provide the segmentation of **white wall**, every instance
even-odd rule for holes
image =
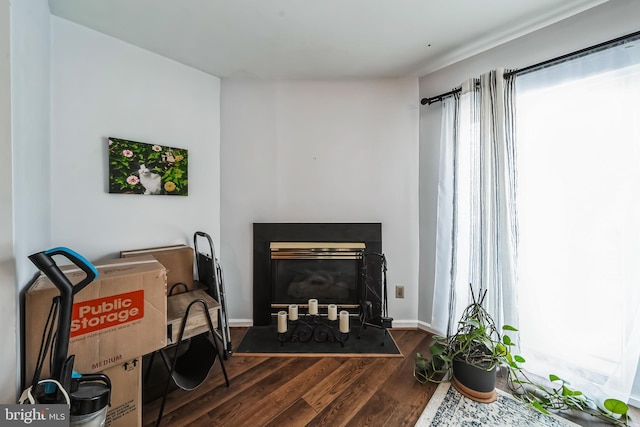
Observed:
[[[418,90],[416,77],[401,79],[337,82],[308,81],[268,82],[249,82],[223,80],[222,87],[222,223],[222,257],[231,318],[251,320],[252,314],[252,223],[258,222],[382,222],[382,245],[388,260],[389,285],[405,284],[406,299],[396,299],[390,289],[389,311],[399,325],[404,319],[414,323],[417,317],[418,265]]]
[[[0,404],[14,403],[16,396],[16,371],[12,368],[16,366],[16,318],[17,294],[16,290],[13,227],[13,178],[11,128],[11,78],[10,61],[2,60],[0,64],[0,150],[3,154],[0,158],[0,322],[3,326],[2,340],[4,345],[0,349],[0,363],[4,367],[0,371]],[[10,21],[11,9],[9,0],[0,0],[0,58],[10,58]]]
[[[18,290],[23,290],[36,273],[36,267],[28,260],[27,255],[46,249],[51,245],[51,190],[50,183],[51,169],[50,122],[50,14],[47,0],[37,0],[26,2],[12,2],[12,50],[11,54],[12,76],[12,127],[14,151],[14,213],[15,250]]]
[[[51,168],[52,243],[57,246],[68,246],[92,260],[118,256],[120,250],[180,243],[193,244],[193,232],[206,231],[219,243],[220,213],[220,79],[52,15],[52,64],[51,71],[52,101],[51,127],[52,135]],[[107,137],[113,137],[189,149],[189,197],[108,194]]]
[[[49,9],[47,0],[35,0],[30,2],[1,2],[0,13],[2,19],[0,41],[0,57],[11,59],[2,63],[3,67],[0,71],[0,128],[3,154],[0,167],[1,196],[0,255],[0,321],[3,326],[3,345],[0,351],[0,363],[6,367],[16,367],[16,369],[3,369],[0,374],[0,403],[15,403],[19,387],[20,372],[18,362],[21,356],[19,330],[21,312],[19,292],[25,287],[36,270],[26,256],[49,241],[50,228],[49,215],[49,103]]]
[[[457,86],[466,78],[479,75],[497,67],[521,68],[640,30],[638,18],[640,14],[640,0],[611,0],[599,6],[540,30],[420,78],[420,97],[435,96],[448,91]],[[437,160],[439,153],[440,103],[429,106],[422,106],[420,112],[420,225],[422,250],[420,260],[420,320],[430,325],[432,312],[437,188]]]

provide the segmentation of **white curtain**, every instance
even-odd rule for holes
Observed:
[[[459,97],[446,98],[442,105],[443,114],[438,202],[436,265],[432,326],[440,334],[452,333],[463,308],[470,302],[468,284],[472,282],[475,292],[487,290],[486,306],[499,327],[507,323],[519,328],[520,347],[527,370],[545,377],[553,372],[598,401],[611,396],[640,405],[640,375],[638,371],[640,346],[640,40],[586,55],[506,81],[500,69],[464,83]],[[514,88],[517,84],[517,126],[514,126]]]
[[[499,69],[463,83],[460,97],[446,98],[443,102],[443,115],[438,202],[436,269],[432,326],[439,333],[453,333],[463,309],[472,300],[468,284],[472,284],[474,295],[487,291],[485,306],[500,329],[505,323],[517,327],[518,323],[515,287],[515,265],[518,234],[515,213],[515,150],[513,136],[513,80],[504,81],[503,70]]]
[[[640,40],[591,54],[517,78],[518,144],[518,198],[520,237],[518,269],[520,305],[520,337],[526,369],[541,375],[553,373],[570,381],[573,385],[595,399],[614,397],[627,401],[634,383],[640,348]],[[640,382],[636,380],[636,393],[640,393]]]
[[[449,322],[450,312],[456,311],[451,290],[455,282],[454,277],[456,229],[455,224],[455,173],[457,146],[458,145],[460,101],[459,94],[442,99],[442,116],[440,149],[437,217],[438,218],[436,236],[437,243],[435,267],[435,283],[431,328],[442,335],[446,335]]]

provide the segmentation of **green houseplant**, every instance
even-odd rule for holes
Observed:
[[[496,371],[501,368],[507,371],[507,385],[513,396],[543,412],[573,410],[582,411],[615,425],[628,426],[628,406],[622,401],[615,399],[606,399],[601,407],[578,390],[570,388],[568,382],[553,374],[549,375],[549,382],[545,384],[531,380],[522,368],[525,359],[519,355],[513,354],[514,342],[506,332],[518,332],[513,326],[507,325],[502,326],[503,334],[499,333],[492,318],[483,306],[487,291],[476,297],[472,291],[473,301],[464,311],[458,323],[458,328],[455,334],[448,336],[434,335],[427,357],[417,352],[414,372],[414,376],[420,383],[431,382],[439,383],[451,381],[453,386],[465,396],[480,402],[490,402],[494,400]],[[489,381],[478,386],[478,377]],[[467,373],[471,380],[466,378]]]
[[[436,382],[452,381],[455,388],[464,395],[474,400],[482,402],[489,402],[495,400],[496,396],[495,390],[496,370],[505,360],[512,357],[507,348],[513,344],[507,335],[503,336],[499,333],[492,318],[483,306],[487,291],[477,297],[472,292],[473,302],[465,308],[458,325],[457,331],[452,336],[434,336],[432,344],[429,349],[432,358],[428,359],[417,353],[415,376],[421,382],[429,381]],[[503,329],[515,331],[513,327],[505,325]]]

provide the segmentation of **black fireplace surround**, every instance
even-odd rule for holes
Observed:
[[[275,265],[271,258],[271,242],[313,242],[344,243],[365,243],[364,260],[357,262],[357,271],[352,274],[357,276],[357,289],[350,291],[357,294],[355,298],[350,297],[351,301],[331,301],[359,304],[365,301],[371,301],[373,311],[370,315],[374,323],[379,323],[382,309],[382,283],[381,260],[382,249],[381,234],[381,223],[253,223],[253,322],[255,326],[264,326],[272,324],[276,309],[272,308],[272,303],[277,302],[277,286],[275,274]],[[358,308],[348,310],[353,314],[358,314]],[[297,304],[305,301],[292,301]]]

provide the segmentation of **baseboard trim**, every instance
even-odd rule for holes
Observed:
[[[420,329],[428,332],[434,334],[439,335],[431,326],[431,324],[422,321],[418,321],[418,329]]]
[[[229,322],[229,326],[232,327],[249,327],[253,326],[253,320],[251,319],[230,319]]]
[[[394,319],[392,322],[392,329],[418,329],[418,324],[416,320],[408,320],[404,319],[398,320]]]

